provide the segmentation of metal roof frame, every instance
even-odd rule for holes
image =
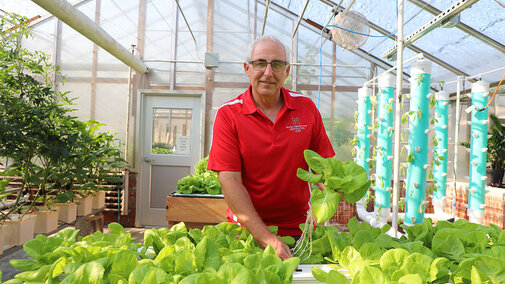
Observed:
[[[503,53],[505,53],[505,45],[487,36],[467,25],[462,22],[460,22],[455,25],[455,27],[468,34],[480,40],[498,50]],[[408,0],[417,6],[422,8],[433,15],[437,15],[441,13],[441,11],[425,2],[421,0]]]

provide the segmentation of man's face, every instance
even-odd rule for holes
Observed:
[[[245,72],[249,78],[252,87],[253,95],[262,97],[279,96],[281,87],[282,87],[285,80],[289,73],[290,66],[288,65],[280,70],[275,71],[271,64],[267,64],[265,69],[262,71],[255,70],[252,64],[244,63],[244,68]],[[264,40],[257,43],[254,49],[250,61],[263,60],[267,62],[278,61],[286,61],[286,55],[281,45],[275,42],[268,40]]]

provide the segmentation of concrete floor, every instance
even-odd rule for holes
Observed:
[[[27,259],[32,258],[25,254],[22,246],[17,246],[5,250],[1,256],[0,254],[0,270],[2,274],[1,282],[3,282],[14,278],[14,276],[22,271],[16,269],[9,264],[10,259]],[[143,241],[143,235],[146,228],[125,228],[126,231],[132,235],[132,239],[137,239],[136,242],[141,244]],[[104,234],[109,232],[107,228],[104,228]],[[74,228],[70,226],[66,228]]]

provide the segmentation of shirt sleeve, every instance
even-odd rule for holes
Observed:
[[[236,128],[232,114],[228,113],[222,109],[218,109],[214,123],[211,147],[209,155],[208,168],[209,170],[218,171],[242,171],[242,159],[240,153],[240,145],[238,139]]]
[[[323,157],[326,158],[334,157],[335,155],[332,145],[329,139],[323,124],[320,112],[314,105],[314,116],[315,120],[314,124],[313,133],[310,145],[310,149],[316,152]]]

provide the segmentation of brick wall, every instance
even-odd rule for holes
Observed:
[[[486,187],[485,206],[485,213],[483,223],[485,225],[492,223],[505,230],[505,188],[500,188],[490,187]],[[345,226],[351,217],[357,216],[356,206],[341,200],[338,206],[336,214],[330,219],[330,224],[338,226]],[[467,211],[468,197],[468,183],[458,182],[456,185],[456,217],[459,218],[468,219]],[[446,205],[443,211],[449,215],[452,215],[453,191],[453,182],[447,184],[446,199]],[[435,213],[432,203],[432,199],[429,193],[427,193],[426,198],[427,203],[425,214]],[[371,197],[367,206],[367,211],[372,212],[374,209],[374,201]],[[405,197],[405,189],[400,189],[400,197]],[[372,196],[374,194],[373,189],[371,189]],[[405,212],[400,209],[400,213]]]
[[[483,225],[495,224],[502,229],[505,229],[505,189],[487,186],[486,187],[484,214]],[[468,219],[468,217],[466,213],[468,201],[468,183],[457,183],[456,188],[456,217]],[[448,184],[447,195],[447,204],[444,211],[449,214],[452,214],[452,203],[453,199],[452,197],[453,193],[452,193],[454,186]]]

